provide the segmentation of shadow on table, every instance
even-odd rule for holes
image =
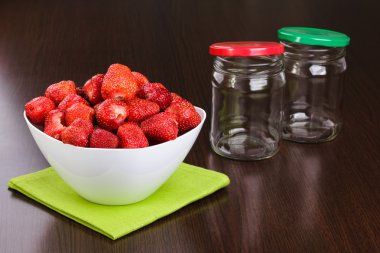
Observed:
[[[323,181],[333,168],[323,159],[324,154],[323,147],[314,145],[304,145],[289,143],[285,143],[278,153],[272,158],[260,161],[239,161],[223,158],[211,153],[207,158],[206,166],[227,174],[230,178],[232,184],[227,188],[230,198],[225,210],[225,225],[228,230],[220,233],[221,241],[225,242],[228,238],[233,238],[231,243],[225,243],[224,248],[231,252],[259,252],[269,250],[264,248],[265,243],[274,240],[285,244],[279,246],[297,249],[301,243],[300,237],[317,248],[320,241],[323,247],[323,230],[326,225],[325,217],[323,217],[324,209],[322,198],[326,198],[325,189],[328,185]]]

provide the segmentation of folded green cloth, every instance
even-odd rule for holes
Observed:
[[[8,184],[9,187],[18,191],[40,203],[96,231],[114,240],[153,222],[158,219],[170,214],[181,208],[214,192],[228,185],[230,181],[228,177],[221,173],[182,163],[176,171],[162,187],[158,189],[155,193],[146,199],[137,203],[123,206],[107,206],[92,203],[82,198],[69,187],[58,175],[51,167],[37,172],[17,177],[10,180]]]

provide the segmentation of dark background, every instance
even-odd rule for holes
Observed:
[[[378,0],[362,1],[243,0],[103,1],[23,1],[0,0],[0,252],[380,252],[380,77],[380,34],[378,29],[380,4]],[[284,26],[307,26],[331,29],[348,34],[352,41],[347,51],[348,68],[344,94],[344,124],[342,133],[332,142],[314,145],[305,145],[283,142],[279,153],[273,158],[258,162],[238,162],[219,157],[211,151],[208,139],[209,117],[197,141],[185,161],[192,164],[223,172],[231,178],[231,185],[216,193],[123,238],[113,241],[32,201],[18,193],[7,189],[7,183],[10,178],[39,170],[48,166],[29,133],[22,116],[23,105],[32,98],[42,94],[48,85],[57,81],[71,79],[80,86],[95,73],[104,73],[110,64],[118,62],[147,75],[150,80],[160,82],[210,113],[211,97],[210,79],[212,59],[208,54],[208,46],[215,42],[249,40],[276,40],[276,30]]]

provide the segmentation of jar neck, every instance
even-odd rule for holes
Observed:
[[[220,73],[227,74],[235,75],[241,77],[246,77],[250,78],[253,76],[274,75],[279,73],[283,71],[284,66],[283,61],[283,55],[275,55],[273,56],[247,57],[221,57],[217,56],[214,60],[214,70]]]
[[[345,56],[345,47],[331,47],[317,46],[295,43],[287,41],[279,41],[285,48],[284,55],[285,59],[291,59],[304,60],[320,62],[326,62],[336,60],[341,58]]]

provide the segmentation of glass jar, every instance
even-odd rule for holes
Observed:
[[[348,45],[350,38],[344,34],[328,30],[300,27],[286,27],[278,30],[278,35],[280,42],[285,48],[284,58],[287,87],[285,94],[285,103],[282,135],[284,139],[302,143],[314,143],[328,141],[334,139],[341,129],[342,123],[342,102],[344,79],[344,74],[346,69],[345,52],[345,46]]]
[[[210,140],[213,150],[218,154],[225,157],[241,160],[258,160],[272,157],[278,150],[281,134],[281,127],[283,100],[283,93],[285,82],[283,59],[283,47],[280,43],[268,42],[255,42],[233,42],[217,43],[210,46],[210,54],[215,56],[213,65],[212,80],[212,110]]]

